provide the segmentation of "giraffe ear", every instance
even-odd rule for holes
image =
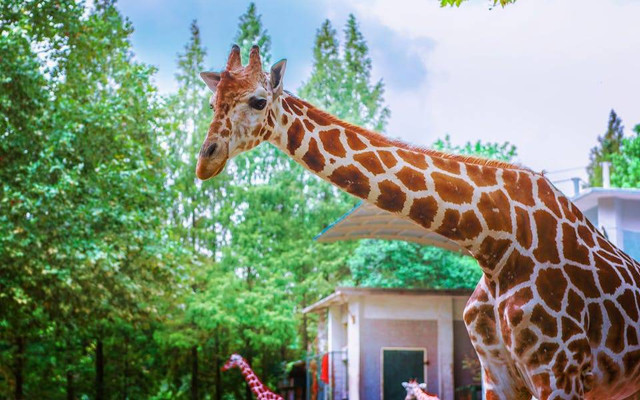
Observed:
[[[424,390],[428,389],[427,388],[427,384],[426,383],[423,383],[419,384],[419,387]]]
[[[409,385],[407,382],[402,382],[402,386],[406,389]]]
[[[281,95],[283,90],[283,76],[286,68],[286,64],[287,60],[283,59],[273,65],[271,69],[270,76],[270,81],[274,99]]]
[[[217,86],[220,81],[221,76],[219,73],[213,72],[201,72],[200,75],[201,78],[209,88],[212,92],[216,93]]]

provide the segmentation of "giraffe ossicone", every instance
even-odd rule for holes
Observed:
[[[233,354],[227,362],[222,368],[225,371],[235,367],[239,368],[247,384],[258,400],[284,400],[283,397],[274,393],[265,386],[256,375],[247,361],[243,357],[238,354]]]
[[[258,47],[252,48],[248,65],[241,66],[239,48],[233,47],[223,73],[203,73],[202,78],[213,93],[211,99],[214,117],[199,155],[196,175],[205,180],[219,174],[228,159],[267,140],[313,173],[348,192],[459,244],[477,258],[484,275],[465,308],[464,318],[470,337],[484,370],[484,383],[488,399],[525,399],[534,396],[539,399],[624,399],[640,390],[640,264],[609,242],[585,217],[580,210],[542,175],[517,165],[478,158],[453,155],[415,147],[339,120],[282,89],[286,61],[279,62],[268,72],[263,72]]]

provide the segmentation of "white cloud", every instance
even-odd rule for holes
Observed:
[[[535,169],[553,171],[587,164],[589,151],[596,143],[596,137],[604,132],[610,108],[616,109],[628,128],[640,122],[640,51],[640,26],[637,22],[640,11],[640,2],[629,0],[521,0],[503,9],[499,7],[490,10],[487,2],[470,1],[457,8],[440,8],[437,0],[385,0],[365,1],[355,0],[352,4],[364,25],[380,25],[405,38],[409,50],[419,52],[428,78],[415,87],[398,89],[387,83],[387,99],[393,113],[388,132],[415,143],[427,144],[449,132],[456,143],[468,140],[509,141],[517,145],[522,163]],[[383,54],[386,50],[369,41],[372,54]],[[552,177],[556,179],[577,174],[585,176],[583,171],[575,170]]]

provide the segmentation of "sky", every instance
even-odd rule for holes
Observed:
[[[413,144],[427,146],[448,134],[455,145],[468,141],[511,142],[518,148],[518,163],[538,171],[544,170],[560,189],[571,195],[571,183],[564,181],[573,176],[585,179],[590,150],[605,131],[610,110],[614,109],[622,119],[628,136],[640,117],[640,0],[520,0],[504,8],[494,7],[486,0],[470,0],[458,8],[440,8],[438,0],[321,0],[313,1],[256,0],[256,5],[264,26],[271,36],[273,61],[287,58],[285,88],[294,92],[309,75],[312,67],[312,49],[316,30],[326,18],[330,19],[340,38],[349,12],[355,15],[369,47],[373,65],[373,80],[382,79],[386,87],[385,100],[392,112],[386,134]],[[247,8],[249,1],[209,0],[120,0],[119,7],[134,26],[132,41],[136,59],[157,66],[156,83],[163,94],[176,89],[174,77],[177,57],[189,39],[189,24],[197,18],[208,54],[206,64],[212,70],[222,69],[237,30],[238,18]]]

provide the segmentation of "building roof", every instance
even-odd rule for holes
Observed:
[[[474,289],[415,289],[393,288],[374,288],[352,287],[337,287],[334,292],[330,295],[309,306],[302,310],[304,314],[308,313],[319,312],[331,306],[335,305],[344,304],[348,301],[349,297],[377,295],[393,295],[432,296],[463,296],[467,297],[471,295]]]
[[[595,188],[590,188],[572,198],[573,203],[584,212],[598,205],[598,200],[601,198],[613,198],[629,200],[640,200],[640,189],[628,188],[616,188],[608,187],[610,188],[594,187]]]
[[[469,254],[468,251],[449,239],[427,230],[415,223],[378,208],[372,204],[361,202],[315,237],[318,242],[332,242],[344,240],[353,240],[365,238],[395,240],[401,240],[439,247],[448,250]]]

